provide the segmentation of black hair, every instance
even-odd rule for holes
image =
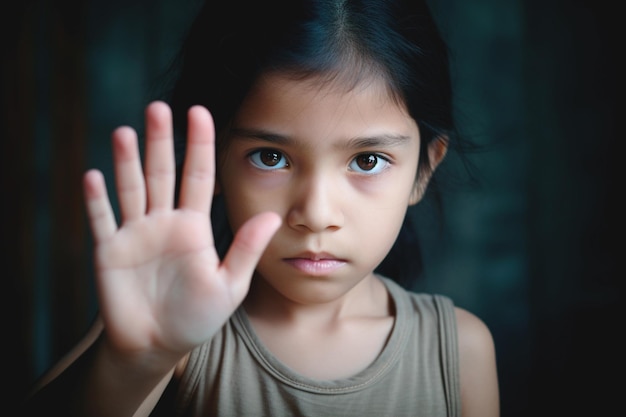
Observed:
[[[456,135],[453,117],[452,90],[447,47],[424,0],[288,0],[284,1],[231,0],[223,2],[205,1],[189,31],[176,62],[176,80],[168,100],[172,108],[177,139],[177,156],[180,164],[184,152],[187,110],[194,105],[201,104],[211,111],[218,134],[226,128],[253,84],[261,74],[272,72],[305,79],[312,78],[354,87],[362,81],[375,77],[384,80],[393,99],[405,106],[418,125],[421,140],[418,176],[430,170],[427,147],[434,140],[453,141]],[[407,286],[422,269],[418,244],[407,218],[396,243],[377,271]],[[219,226],[225,219],[213,219],[218,250],[224,250],[229,243],[228,230],[220,237]],[[217,200],[211,213],[218,217],[220,212]]]

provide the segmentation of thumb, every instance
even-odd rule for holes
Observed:
[[[231,245],[222,263],[221,268],[226,274],[238,290],[243,290],[247,291],[253,272],[259,260],[272,237],[281,225],[282,221],[280,217],[275,213],[269,212],[265,212],[256,215],[244,223],[237,232]]]

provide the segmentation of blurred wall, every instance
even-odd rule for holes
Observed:
[[[483,146],[472,158],[479,187],[451,186],[444,195],[443,230],[433,227],[431,207],[426,204],[413,211],[424,251],[425,273],[414,289],[448,294],[460,305],[478,314],[493,331],[498,355],[503,417],[599,414],[612,410],[618,389],[606,380],[617,359],[617,310],[622,294],[616,279],[624,275],[617,261],[617,214],[623,212],[616,198],[623,187],[616,188],[617,100],[616,13],[597,2],[553,0],[431,0],[432,7],[451,47],[458,122],[463,133]],[[82,203],[81,175],[87,168],[99,167],[113,185],[109,132],[125,123],[141,129],[143,108],[159,92],[160,76],[171,59],[198,1],[151,0],[30,1],[14,4],[15,9],[2,15],[2,114],[1,118],[3,215],[2,246],[6,275],[3,307],[4,343],[10,353],[10,395],[23,395],[29,385],[79,338],[96,313],[91,266],[91,244]],[[459,162],[452,154],[441,168],[453,173],[459,169]]]

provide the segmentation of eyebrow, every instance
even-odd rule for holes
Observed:
[[[406,135],[387,133],[364,137],[358,137],[350,139],[342,148],[357,148],[355,149],[364,148],[377,147],[388,148],[406,145],[406,144],[410,142],[411,137]]]
[[[286,145],[294,142],[292,139],[286,136],[275,133],[268,132],[268,131],[252,129],[233,127],[229,132],[231,137],[236,137],[244,139],[256,139],[265,141],[281,145]]]
[[[399,134],[387,133],[377,135],[352,138],[340,146],[341,149],[351,149],[374,148],[378,147],[387,148],[401,146],[406,144],[411,140],[410,136]],[[231,128],[231,135],[244,139],[256,139],[265,141],[279,145],[288,145],[297,142],[293,138],[279,134],[261,130],[242,128]]]

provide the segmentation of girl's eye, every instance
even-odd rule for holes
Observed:
[[[261,149],[250,153],[249,158],[253,165],[260,169],[265,170],[272,170],[281,169],[289,166],[288,162],[282,153],[273,149]]]
[[[389,161],[385,158],[379,155],[370,153],[364,153],[356,156],[350,163],[349,168],[353,171],[366,174],[371,175],[379,173],[389,165]]]

